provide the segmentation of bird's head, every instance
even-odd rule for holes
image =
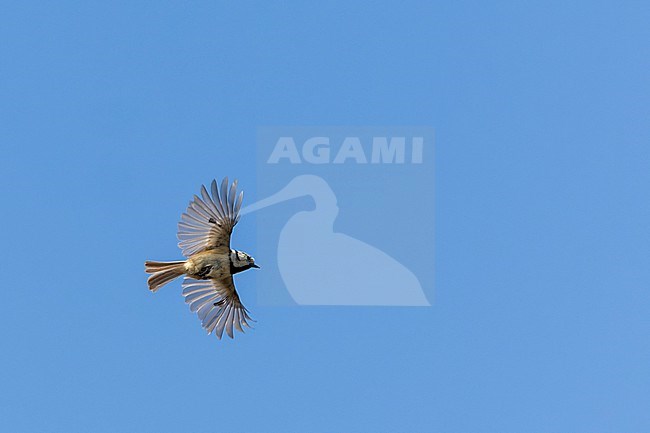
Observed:
[[[233,269],[233,273],[240,272],[247,269],[252,268],[260,268],[255,262],[254,258],[247,253],[235,250],[231,250],[230,257]]]

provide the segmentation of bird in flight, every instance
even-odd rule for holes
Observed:
[[[178,224],[178,244],[187,260],[169,262],[145,261],[145,272],[151,274],[147,281],[150,290],[155,293],[159,288],[178,277],[186,275],[182,285],[182,293],[192,312],[197,312],[203,327],[209,334],[213,332],[221,340],[224,329],[229,337],[233,339],[233,328],[243,332],[243,326],[250,327],[248,320],[252,321],[247,309],[242,304],[234,284],[233,275],[251,268],[259,268],[254,259],[247,253],[229,248],[231,234],[240,217],[239,213],[243,198],[243,191],[237,196],[237,179],[230,186],[226,176],[219,187],[214,179],[211,184],[211,197],[205,186],[201,186],[201,197],[195,195]]]

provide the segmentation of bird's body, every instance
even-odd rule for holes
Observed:
[[[229,254],[225,255],[221,252],[214,250],[207,250],[195,254],[188,259],[184,264],[185,273],[188,277],[196,279],[212,279],[219,280],[230,276],[256,266],[249,261],[250,256],[243,252],[235,250],[230,250]]]
[[[230,269],[228,257],[224,257],[224,254],[212,250],[208,250],[196,254],[190,257],[185,263],[185,274],[189,277],[196,279],[221,279],[230,276]]]
[[[165,262],[145,261],[145,272],[152,274],[148,280],[149,289],[153,292],[174,279],[184,275],[183,294],[192,312],[197,312],[203,326],[210,334],[213,330],[220,339],[224,330],[232,339],[234,327],[243,332],[242,325],[249,326],[247,319],[251,320],[236,291],[232,276],[247,269],[259,267],[251,256],[243,252],[230,249],[230,238],[233,228],[239,220],[239,212],[243,197],[243,192],[236,197],[236,179],[229,189],[226,177],[218,190],[215,180],[211,186],[212,198],[203,185],[201,189],[202,198],[196,196],[182,216],[178,231],[179,245],[188,259],[184,261]]]

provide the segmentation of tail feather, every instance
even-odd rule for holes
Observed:
[[[147,261],[145,263],[145,272],[152,274],[148,279],[149,289],[155,293],[159,288],[185,273],[184,261],[165,262]]]

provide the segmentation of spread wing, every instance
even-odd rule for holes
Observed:
[[[242,304],[235,288],[232,275],[221,280],[197,280],[186,277],[182,285],[185,302],[190,305],[190,310],[197,313],[203,327],[209,334],[214,331],[216,336],[221,340],[224,328],[229,337],[233,338],[233,327],[244,333],[242,325],[251,328],[247,320],[253,321],[249,315],[247,310]]]
[[[230,252],[230,237],[233,229],[239,219],[239,213],[243,198],[243,191],[237,197],[237,179],[228,188],[228,177],[222,180],[219,190],[214,179],[211,184],[211,197],[203,184],[201,188],[201,197],[195,195],[193,201],[188,206],[186,212],[182,214],[178,227],[179,246],[184,256],[188,257],[198,252],[210,249],[220,249],[225,253]]]

